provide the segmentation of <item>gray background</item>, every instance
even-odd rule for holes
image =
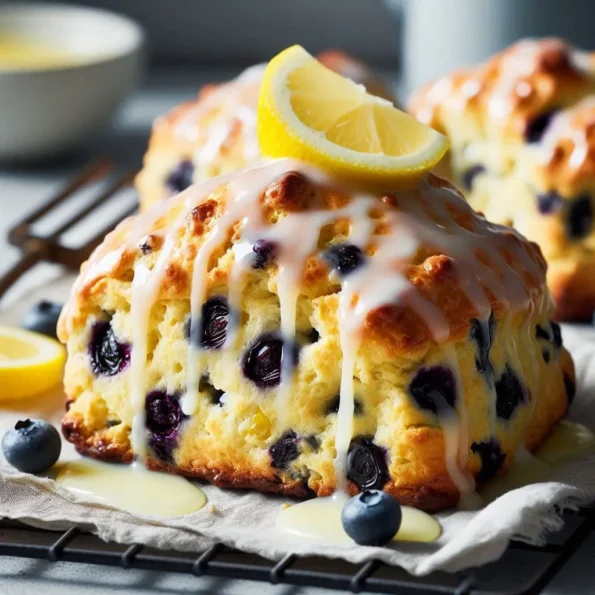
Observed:
[[[435,76],[455,67],[476,62],[522,37],[558,35],[583,48],[595,48],[595,0],[73,0],[72,3],[108,8],[130,16],[142,24],[147,32],[150,63],[155,68],[242,66],[265,60],[290,44],[300,43],[312,52],[327,48],[340,47],[378,67],[396,72],[400,63],[403,67],[402,84],[407,91]]]

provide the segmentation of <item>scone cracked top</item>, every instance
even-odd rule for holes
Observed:
[[[220,175],[225,175],[257,164],[261,157],[256,134],[256,107],[263,75],[266,64],[250,67],[233,80],[220,84],[209,84],[202,88],[196,100],[183,103],[155,121],[142,169],[135,182],[140,197],[141,209],[145,210],[157,201],[169,198],[184,190],[193,183],[204,181]],[[318,59],[331,69],[363,85],[375,95],[392,99],[392,95],[371,71],[363,64],[342,52],[330,50],[320,54]]]
[[[495,225],[475,214],[452,185],[431,174],[415,187],[390,193],[355,190],[297,161],[281,160],[259,169],[195,186],[150,211],[122,222],[83,267],[61,319],[59,332],[69,351],[65,383],[69,404],[62,431],[82,454],[125,463],[139,456],[150,467],[202,478],[220,486],[250,488],[298,496],[329,495],[346,479],[351,493],[366,487],[384,488],[401,502],[432,511],[448,507],[509,465],[518,447],[536,448],[566,410],[574,385],[573,365],[561,342],[545,280],[545,265],[538,248],[513,230]]]
[[[593,54],[577,50],[557,38],[521,41],[480,66],[448,75],[420,90],[411,101],[410,110],[417,118],[446,133],[451,140],[449,175],[462,187],[473,207],[483,212],[488,219],[516,227],[523,235],[539,244],[548,263],[548,282],[557,305],[557,317],[561,319],[590,319],[595,308],[595,288],[584,282],[595,274],[594,244],[595,139],[595,59]]]

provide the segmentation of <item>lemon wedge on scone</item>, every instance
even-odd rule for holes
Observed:
[[[62,379],[65,357],[65,349],[60,343],[41,334],[16,328],[0,326],[0,401],[24,398],[41,393],[59,384]]]
[[[446,137],[395,107],[390,101],[368,94],[363,86],[357,84],[325,67],[301,47],[296,45],[285,50],[271,60],[265,70],[258,103],[258,138],[262,154],[272,158],[291,157],[308,162],[330,173],[367,183],[396,185],[411,182],[432,168],[445,155],[449,145]]]

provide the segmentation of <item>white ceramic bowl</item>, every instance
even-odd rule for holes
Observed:
[[[139,26],[129,19],[103,10],[63,5],[20,4],[16,5],[0,5],[0,34],[29,38],[52,47],[67,50],[73,57],[73,65],[55,68],[12,70],[0,67],[0,160],[27,160],[57,155],[75,147],[107,125],[120,104],[137,83],[142,60],[143,33]]]

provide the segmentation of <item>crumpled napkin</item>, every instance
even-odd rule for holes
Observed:
[[[422,575],[437,570],[456,571],[494,561],[503,554],[510,539],[514,538],[535,544],[542,543],[546,532],[561,528],[562,522],[557,511],[590,502],[595,499],[595,456],[572,462],[555,469],[549,481],[526,486],[507,493],[479,511],[449,511],[436,515],[443,529],[441,537],[434,544],[400,543],[382,548],[307,542],[278,531],[274,526],[276,515],[288,498],[243,491],[221,490],[208,485],[201,486],[208,499],[207,506],[198,512],[175,518],[136,515],[81,496],[57,485],[53,480],[20,473],[7,465],[0,455],[0,516],[19,520],[38,527],[61,529],[77,526],[96,534],[105,540],[127,543],[139,543],[159,548],[200,551],[218,541],[238,549],[259,554],[267,558],[278,559],[289,553],[341,558],[358,563],[373,559],[400,566],[414,574]],[[595,428],[595,402],[592,396],[595,386],[595,329],[566,325],[563,330],[565,342],[576,362],[578,391],[568,418]],[[0,404],[0,434],[23,416],[35,416],[57,421],[63,412],[63,394],[58,390],[26,403]],[[22,312],[42,297],[65,300],[72,278],[61,277],[48,286],[34,289],[0,313],[0,324],[16,324]],[[66,459],[75,456],[69,444],[63,452]]]

